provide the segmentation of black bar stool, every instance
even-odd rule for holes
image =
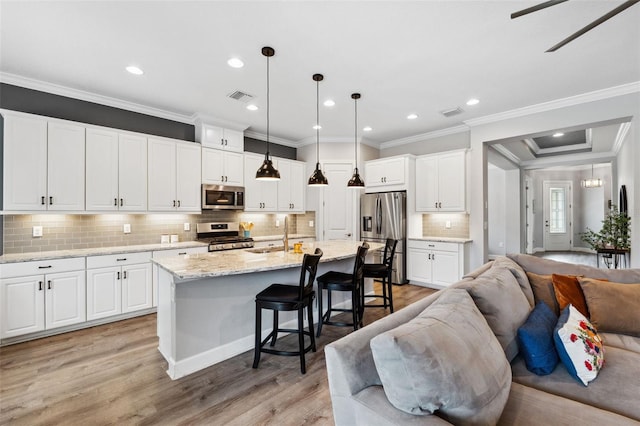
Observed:
[[[363,308],[367,307],[382,307],[386,309],[388,305],[392,314],[394,311],[393,305],[392,284],[392,280],[393,262],[398,241],[390,238],[386,239],[382,263],[369,264],[364,264],[364,278],[382,279],[382,294],[364,295],[364,285],[361,291],[361,303]],[[378,298],[382,299],[382,304],[365,304],[365,298]]]
[[[353,273],[351,274],[340,272],[330,271],[317,278],[318,286],[318,310],[319,318],[316,337],[320,336],[323,324],[342,326],[353,326],[355,331],[362,320],[362,309],[360,305],[360,289],[363,283],[364,275],[363,276],[365,259],[370,246],[365,242],[358,249],[355,260]],[[331,291],[349,291],[352,293],[351,302],[351,309],[337,308],[332,308]],[[331,315],[333,311],[342,312],[352,312],[352,323],[331,321]],[[323,314],[323,305],[322,290],[327,290],[327,297],[328,305],[327,312]]]
[[[311,350],[316,351],[315,339],[313,331],[312,302],[315,295],[313,284],[316,275],[318,263],[323,253],[318,247],[313,254],[305,254],[303,258],[299,285],[272,284],[256,296],[255,343],[253,368],[257,368],[260,360],[261,352],[278,355],[293,356],[300,356],[301,374],[306,374],[305,353]],[[274,348],[277,338],[278,332],[298,333],[299,351],[287,351],[265,348],[266,343],[271,339],[270,346]],[[292,311],[297,309],[298,315],[298,329],[280,329],[278,323],[278,311]],[[268,309],[273,310],[273,330],[265,339],[261,341],[261,317],[262,309]],[[309,331],[304,330],[304,307],[307,307]],[[304,335],[310,336],[310,346],[304,347]]]

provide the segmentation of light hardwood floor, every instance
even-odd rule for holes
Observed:
[[[166,374],[166,363],[157,350],[156,323],[155,314],[6,347],[0,348],[0,424],[23,425],[100,425],[104,424],[169,425],[183,424],[230,425],[272,424],[276,425],[333,424],[323,348],[328,343],[348,334],[349,328],[326,326],[317,342],[317,353],[307,353],[307,375],[300,374],[298,358],[263,354],[258,369],[252,369],[253,351],[248,352],[174,382]],[[397,310],[434,292],[430,289],[412,285],[394,286],[394,304]],[[389,313],[381,308],[365,309],[365,326]],[[287,336],[282,341],[296,342],[296,336]]]

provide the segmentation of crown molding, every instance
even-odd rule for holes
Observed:
[[[466,125],[461,125],[434,131],[389,141],[380,144],[380,149],[382,149],[394,147],[412,143],[419,142],[440,137],[464,132],[469,131],[469,127]]]
[[[514,154],[509,150],[501,144],[494,144],[490,146],[508,160],[517,166],[520,166],[522,163],[521,159]]]
[[[13,74],[4,72],[0,72],[0,82],[39,91],[81,100],[135,112],[162,118],[188,124],[194,124],[193,116],[190,116],[119,99],[97,94],[52,83],[42,81]]]
[[[569,166],[613,161],[616,157],[616,153],[612,151],[608,152],[599,152],[595,153],[591,152],[587,153],[573,153],[569,159],[565,156],[545,157],[533,160],[522,161],[520,164],[521,169],[528,170],[545,168],[559,166]]]
[[[269,142],[291,147],[295,148],[299,145],[295,142],[287,139],[276,137],[269,135]],[[259,140],[266,141],[267,139],[266,134],[256,132],[252,130],[244,130],[244,136]]]
[[[629,131],[631,126],[631,122],[624,122],[626,123],[621,123],[619,128],[613,145],[612,150],[616,155],[618,154]]]
[[[640,92],[640,81],[630,83],[594,91],[565,98],[559,99],[512,110],[463,121],[467,126],[473,127],[476,126],[524,116],[576,105],[610,98],[629,94],[633,93]]]

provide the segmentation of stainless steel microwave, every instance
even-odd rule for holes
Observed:
[[[244,187],[220,185],[202,184],[202,210],[216,210],[220,209],[233,210],[244,210]]]

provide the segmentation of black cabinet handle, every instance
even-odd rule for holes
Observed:
[[[117,280],[120,280],[120,277],[121,273],[119,272],[117,272]]]
[[[127,279],[127,272],[125,271],[123,271],[123,279]]]
[[[173,207],[176,207],[176,200],[173,200]]]
[[[438,208],[441,208],[441,202],[438,203]]]
[[[43,282],[41,281],[39,281],[39,291],[42,291],[43,289]]]
[[[49,265],[45,266],[39,266],[38,269],[47,269],[52,268],[52,265]]]
[[[178,253],[178,255],[185,255],[188,253],[186,252],[182,252]]]
[[[47,283],[48,283],[47,289],[48,288],[50,291],[52,287],[51,288],[52,281],[50,280],[49,279]]]
[[[49,205],[52,205],[53,203],[53,198],[51,195],[49,198]]]
[[[125,261],[128,259],[126,258],[117,258],[117,261]]]
[[[178,200],[177,205],[177,207],[181,207],[181,202],[182,201]]]
[[[221,175],[221,181],[224,182],[224,175]]]
[[[123,206],[123,198],[120,198],[120,206]]]
[[[117,198],[114,198],[114,206],[117,206],[118,204]]]
[[[438,203],[436,201],[434,204],[435,209],[436,208],[438,207]]]
[[[42,196],[41,199],[41,205],[45,205],[45,196]]]

